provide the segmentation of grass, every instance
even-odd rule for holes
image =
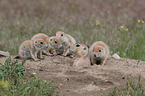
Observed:
[[[55,95],[54,91],[54,88],[51,83],[49,83],[45,80],[41,80],[37,78],[33,77],[29,78],[30,77],[26,77],[26,70],[23,66],[24,62],[21,63],[23,64],[20,64],[16,61],[11,61],[10,57],[9,59],[6,60],[4,64],[0,63],[0,94],[1,92],[0,96],[33,96],[31,95],[36,96],[53,96]],[[57,96],[57,93],[56,95]]]
[[[13,55],[18,54],[18,50],[19,46],[23,41],[28,40],[34,35],[41,32],[51,36],[55,35],[55,31],[63,31],[71,35],[75,38],[77,42],[80,42],[90,46],[94,42],[101,40],[105,42],[110,48],[111,54],[118,53],[121,57],[140,60],[145,60],[145,23],[141,22],[138,22],[138,20],[143,20],[145,15],[144,12],[145,8],[143,0],[93,0],[84,1],[78,0],[72,1],[74,0],[37,0],[37,2],[34,0],[29,1],[25,0],[0,0],[0,50],[9,51]],[[4,65],[0,66],[2,69],[0,76],[0,80],[4,80],[2,83],[8,82],[10,87],[6,90],[0,85],[0,92],[4,95],[27,95],[32,94],[36,95],[49,94],[53,94],[54,90],[50,87],[51,84],[44,82],[40,82],[40,79],[33,78],[30,80],[24,79],[23,75],[25,75],[25,71],[26,69],[19,65],[15,62],[10,62],[8,59]],[[132,89],[140,84],[135,85],[134,84],[132,88],[132,83],[128,83],[127,87],[131,88],[129,92],[133,93],[135,92],[139,93],[140,91]],[[118,95],[119,94],[128,94],[128,89],[122,93],[113,93]],[[139,90],[143,90],[140,87]],[[117,92],[117,88],[116,90],[113,92]]]
[[[1,33],[0,34],[0,44],[1,50],[9,51],[12,55],[17,55],[19,46],[23,41],[31,39],[32,36],[36,34],[41,32],[49,35],[50,36],[56,35],[55,34],[55,32],[60,30],[70,34],[78,41],[76,42],[80,42],[90,46],[93,42],[95,42],[99,40],[101,40],[108,44],[112,53],[112,54],[117,52],[121,57],[130,58],[134,59],[145,60],[145,50],[144,52],[145,44],[145,24],[139,23],[138,24],[137,20],[132,21],[128,24],[126,24],[126,29],[122,28],[119,27],[123,25],[121,25],[119,24],[114,26],[112,25],[106,25],[104,20],[100,21],[101,24],[97,26],[95,24],[95,19],[93,19],[79,23],[80,22],[68,25],[64,25],[63,27],[57,27],[53,26],[52,28],[46,26],[50,24],[44,24],[49,22],[41,21],[34,21],[36,22],[30,20],[30,23],[26,23],[29,21],[19,21],[19,23],[17,24],[3,24],[3,25],[0,29]],[[126,30],[127,28],[127,32]]]
[[[121,91],[115,87],[112,91],[113,92],[108,93],[110,94],[105,94],[101,96],[144,96],[145,94],[145,90],[143,86],[142,85],[141,80],[141,76],[139,76],[137,84],[135,82],[131,81],[130,82],[129,78],[126,84],[126,88],[122,91]]]

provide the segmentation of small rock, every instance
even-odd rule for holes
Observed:
[[[111,56],[116,59],[120,59],[120,56],[116,53],[115,53]]]
[[[32,73],[34,75],[37,73]]]

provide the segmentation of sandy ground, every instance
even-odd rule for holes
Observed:
[[[99,96],[104,93],[109,92],[111,92],[111,89],[115,87],[122,88],[122,90],[125,86],[127,80],[127,76],[129,76],[130,80],[137,81],[138,79],[139,74],[140,74],[142,78],[140,79],[143,81],[145,80],[145,63],[144,61],[140,61],[138,64],[138,60],[128,59],[122,58],[119,60],[117,60],[113,58],[112,57],[107,60],[106,65],[96,65],[88,67],[73,67],[72,64],[74,60],[74,59],[68,57],[58,56],[51,57],[49,56],[45,56],[45,59],[41,61],[35,62],[32,60],[28,60],[25,62],[26,68],[27,68],[29,73],[34,74],[32,73],[36,73],[36,75],[35,76],[40,78],[41,79],[45,79],[52,82],[54,85],[57,91],[59,91],[61,96],[65,94],[67,96]],[[0,57],[0,62],[4,62],[6,58],[7,57]],[[143,82],[143,86],[144,84],[145,86],[145,82]]]

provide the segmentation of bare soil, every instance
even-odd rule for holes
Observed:
[[[131,80],[136,82],[138,80],[138,76],[141,75],[142,78],[140,79],[143,81],[145,80],[145,63],[144,61],[140,61],[138,64],[138,60],[137,60],[122,58],[119,60],[117,60],[111,57],[107,60],[106,65],[96,65],[88,67],[74,67],[72,66],[74,59],[68,57],[58,56],[49,57],[51,56],[45,56],[45,59],[40,61],[36,62],[32,60],[28,60],[25,62],[25,66],[28,70],[27,69],[28,73],[35,74],[35,76],[40,78],[41,79],[45,79],[52,82],[52,83],[55,87],[55,90],[57,90],[61,96],[65,94],[67,96],[99,96],[104,93],[111,92],[111,89],[115,87],[117,87],[121,89],[125,88],[125,86],[127,79],[127,75],[130,79]],[[0,62],[4,62],[6,58],[7,57],[0,57]],[[141,82],[143,83],[143,87],[145,84],[145,82]],[[14,57],[13,55],[12,58]]]

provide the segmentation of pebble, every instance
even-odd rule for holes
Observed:
[[[34,75],[37,73],[32,73]]]
[[[115,53],[111,56],[116,59],[120,59],[120,56],[116,53]]]

